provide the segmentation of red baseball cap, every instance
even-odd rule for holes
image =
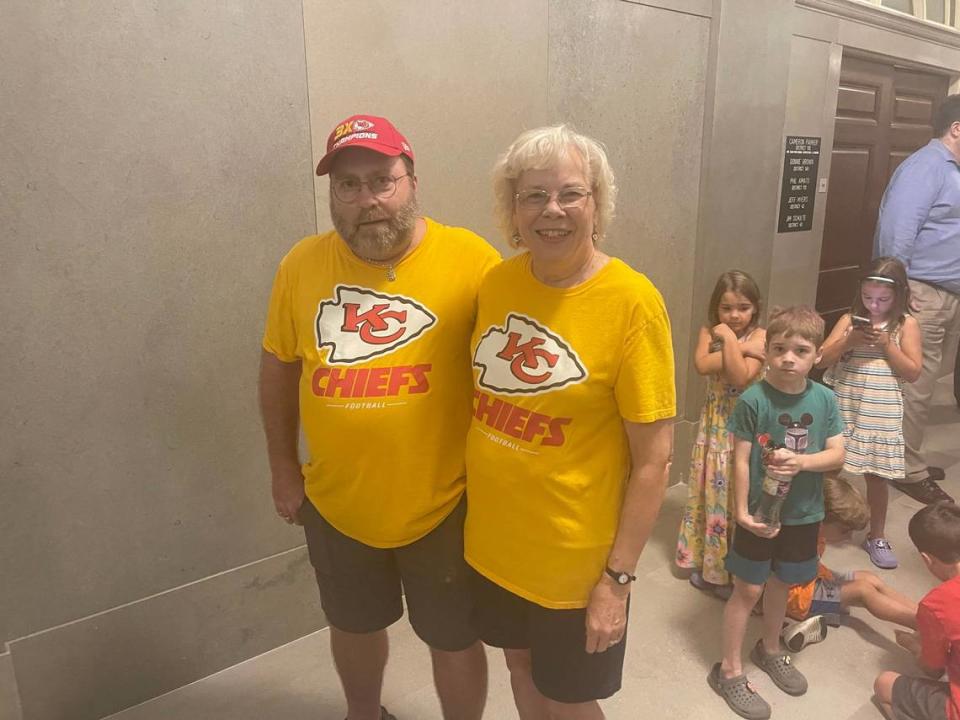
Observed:
[[[412,149],[404,136],[385,118],[367,115],[353,115],[337,125],[328,137],[326,153],[317,166],[316,175],[321,176],[327,174],[335,156],[341,150],[348,147],[364,147],[390,157],[405,155],[413,162],[414,158]]]

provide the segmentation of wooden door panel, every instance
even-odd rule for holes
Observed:
[[[921,127],[927,131],[931,131],[930,121],[932,116],[933,99],[929,97],[902,95],[898,94],[895,99],[893,117],[893,125]]]
[[[858,265],[843,267],[836,267],[822,273],[817,298],[818,310],[821,306],[824,311],[838,310],[845,311],[850,307],[856,287],[856,283],[859,277],[860,269]]]
[[[839,147],[835,146],[831,158],[830,195],[827,204],[823,248],[819,266],[824,270],[841,266],[857,265],[860,255],[852,250],[851,238],[855,237],[864,209],[864,186],[872,165],[871,147]]]
[[[877,87],[857,85],[851,83],[839,86],[837,110],[836,116],[850,120],[857,119],[871,119],[875,121],[879,107]]]
[[[818,311],[825,321],[825,337],[828,335],[836,323],[849,309],[849,307],[844,308],[831,311]],[[813,379],[820,380],[823,376],[825,369],[815,370],[814,371]]]

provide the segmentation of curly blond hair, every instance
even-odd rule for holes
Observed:
[[[579,134],[566,124],[533,129],[522,133],[498,159],[493,169],[493,185],[495,200],[495,214],[498,225],[511,245],[515,247],[519,244],[513,239],[518,230],[514,221],[514,201],[518,180],[525,171],[548,169],[556,165],[559,160],[572,155],[581,161],[596,206],[594,231],[599,239],[603,238],[614,216],[617,185],[603,145],[592,138]]]
[[[851,531],[858,531],[863,529],[869,521],[870,515],[868,506],[862,494],[847,481],[839,477],[833,476],[824,476],[823,484],[825,515],[824,521],[838,524]]]

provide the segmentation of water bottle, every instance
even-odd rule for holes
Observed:
[[[774,472],[771,468],[767,467],[763,483],[763,490],[759,504],[753,517],[756,522],[764,524],[772,528],[780,528],[780,513],[785,500],[789,492],[793,476]]]
[[[780,528],[780,513],[784,502],[789,492],[793,476],[775,472],[768,463],[776,450],[786,447],[785,445],[773,443],[768,435],[764,434],[760,438],[762,453],[762,461],[765,468],[765,474],[762,486],[762,492],[759,504],[753,516],[755,521],[773,528]]]

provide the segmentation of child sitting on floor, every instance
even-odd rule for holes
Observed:
[[[912,677],[888,671],[877,677],[874,687],[876,697],[887,718],[912,718],[916,720],[960,720],[960,507],[948,501],[941,501],[917,511],[909,523],[908,533],[928,569],[941,583],[921,600],[917,616],[918,641],[915,653],[919,664],[928,678]],[[949,682],[940,681],[945,668]]]
[[[839,572],[829,569],[820,562],[816,580],[791,587],[788,595],[787,616],[799,622],[784,629],[781,636],[789,649],[795,652],[807,645],[825,639],[829,617],[848,613],[850,607],[865,607],[874,617],[913,629],[916,625],[916,604],[884,583],[877,575],[868,571]],[[818,552],[822,558],[826,542],[837,543],[848,539],[852,532],[863,530],[869,520],[869,510],[864,497],[847,481],[837,477],[827,476],[824,481],[825,516],[818,541]]]

